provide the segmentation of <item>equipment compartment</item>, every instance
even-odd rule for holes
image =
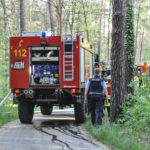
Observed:
[[[38,87],[45,86],[59,86],[60,81],[59,74],[59,54],[59,47],[30,47],[30,86],[34,86]]]

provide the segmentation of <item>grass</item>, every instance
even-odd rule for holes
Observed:
[[[99,141],[107,145],[113,149],[116,150],[148,150],[148,149],[144,144],[138,143],[137,138],[139,137],[134,137],[129,134],[128,134],[127,130],[119,125],[115,124],[110,124],[107,118],[105,117],[103,120],[103,125],[98,127],[94,127],[91,123],[90,118],[89,116],[86,122],[85,121],[85,126],[88,132]]]
[[[17,105],[13,105],[8,103],[9,104],[6,104],[0,107],[0,127],[6,123],[16,119],[18,118],[17,107]]]

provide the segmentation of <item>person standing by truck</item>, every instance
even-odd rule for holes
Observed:
[[[110,117],[110,110],[111,100],[111,96],[110,98],[111,94],[111,88],[110,75],[108,77],[106,73],[105,75],[104,73],[103,78],[105,80],[107,88],[108,94],[108,101],[106,98],[104,101],[104,108],[106,108],[107,109],[108,117]]]
[[[90,79],[89,80],[87,83],[85,88],[84,103],[87,103],[87,99],[88,99],[90,107],[91,107],[91,121],[94,126],[101,125],[102,123],[103,106],[103,89],[106,96],[107,101],[108,99],[108,95],[107,88],[106,84],[104,80],[100,78],[100,71],[97,67],[94,71],[94,77]]]

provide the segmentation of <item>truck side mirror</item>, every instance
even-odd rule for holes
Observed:
[[[95,56],[94,68],[99,68],[99,55],[97,53]]]
[[[95,56],[95,63],[98,63],[99,61],[99,55],[97,53]]]

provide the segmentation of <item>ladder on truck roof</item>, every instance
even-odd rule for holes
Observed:
[[[74,79],[74,70],[73,61],[74,63],[73,58],[73,50],[74,48],[73,43],[74,43],[73,39],[73,35],[71,34],[65,34],[64,37],[64,41],[63,39],[64,43],[64,47],[63,60],[63,80],[66,81],[73,81]]]

